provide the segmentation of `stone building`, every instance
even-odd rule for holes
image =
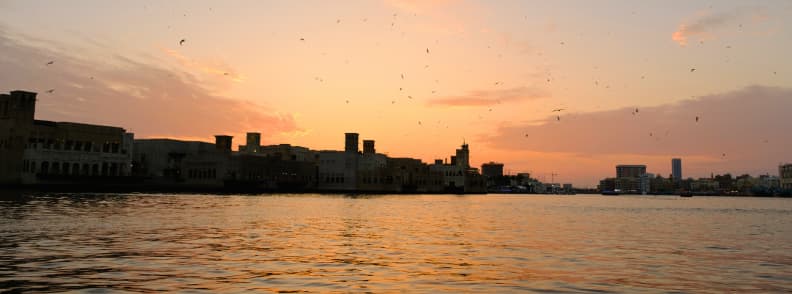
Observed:
[[[0,97],[0,159],[4,164],[0,165],[0,183],[9,184],[37,184],[104,183],[117,180],[131,175],[131,161],[133,149],[133,134],[126,132],[123,128],[79,123],[34,120],[36,97],[36,92],[13,91]]]

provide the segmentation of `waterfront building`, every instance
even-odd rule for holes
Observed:
[[[500,163],[491,162],[482,164],[481,171],[483,176],[490,178],[500,177],[503,176],[503,172],[504,164]]]
[[[131,160],[133,149],[132,143],[134,135],[121,128],[116,127],[66,122],[34,120],[37,93],[22,91],[14,91],[0,96],[0,151],[0,184],[37,184],[92,183],[117,181],[121,177],[128,177],[131,173]]]
[[[248,132],[246,135],[246,145],[239,145],[237,150],[241,153],[248,153],[255,154],[260,152],[261,146],[261,134],[256,132]]]
[[[615,189],[619,190],[624,193],[644,193],[649,191],[648,177],[646,177],[646,165],[617,165],[616,170]]]
[[[788,164],[783,164],[779,165],[779,182],[780,188],[787,190],[792,190],[792,164],[790,163],[786,163]]]

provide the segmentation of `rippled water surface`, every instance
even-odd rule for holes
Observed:
[[[438,292],[515,292],[524,291],[547,292],[792,292],[792,199],[610,196],[524,196],[502,195],[455,196],[436,195],[390,196],[270,195],[252,196],[107,194],[43,194],[6,192],[0,199],[0,290],[66,291],[70,290],[173,291],[237,292],[250,291],[293,292]]]

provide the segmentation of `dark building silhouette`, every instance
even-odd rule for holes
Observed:
[[[8,94],[0,94],[0,164],[0,184],[17,184],[21,182],[21,174],[23,167],[23,155],[34,120],[36,93],[23,91],[13,91]]]
[[[499,177],[503,176],[503,170],[504,164],[500,163],[491,162],[482,164],[482,166],[481,171],[483,176],[491,178]]]
[[[233,137],[232,136],[224,135],[215,135],[216,141],[215,146],[218,150],[231,153],[232,149],[232,141]]]
[[[9,94],[0,95],[0,147],[0,184],[32,184],[107,183],[116,181],[120,177],[130,176],[133,134],[126,132],[123,128],[67,122],[57,122],[34,119],[36,99],[36,93],[23,91],[14,91]]]
[[[373,140],[363,140],[363,153],[366,154],[374,154],[376,153],[375,146],[375,141]]]
[[[345,133],[345,152],[355,153],[359,152],[359,134],[357,133]]]
[[[246,149],[245,151],[253,153],[257,153],[260,152],[261,142],[261,134],[256,132],[248,132],[247,135],[246,145]]]

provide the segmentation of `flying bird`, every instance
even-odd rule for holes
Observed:
[[[638,113],[639,111],[639,110],[637,107],[635,110],[635,113]]]
[[[346,104],[349,104],[349,100],[346,100]]]
[[[560,108],[558,109],[554,109],[550,112],[559,112],[564,110],[566,109]]]
[[[421,125],[422,125],[421,121],[418,121],[418,124]]]
[[[413,99],[413,97],[408,95],[409,100],[410,99]]]
[[[305,41],[305,39],[303,38],[298,39],[301,41]]]
[[[695,118],[696,123],[697,122],[699,121],[699,117],[697,115]]]
[[[54,64],[55,61],[53,60],[54,61],[50,61],[46,63],[46,65],[50,65]]]
[[[186,39],[182,39],[179,41],[179,45],[182,46],[183,46],[183,45],[186,41]]]
[[[560,121],[560,116],[557,116],[557,121]]]
[[[428,54],[430,53],[430,52],[428,48],[426,50],[427,55]]]
[[[690,71],[690,72],[694,72],[696,69],[695,68],[691,68]]]
[[[48,93],[52,93],[56,90],[55,89],[51,89],[46,91]]]
[[[401,79],[404,79],[404,75],[403,72],[401,75]]]

